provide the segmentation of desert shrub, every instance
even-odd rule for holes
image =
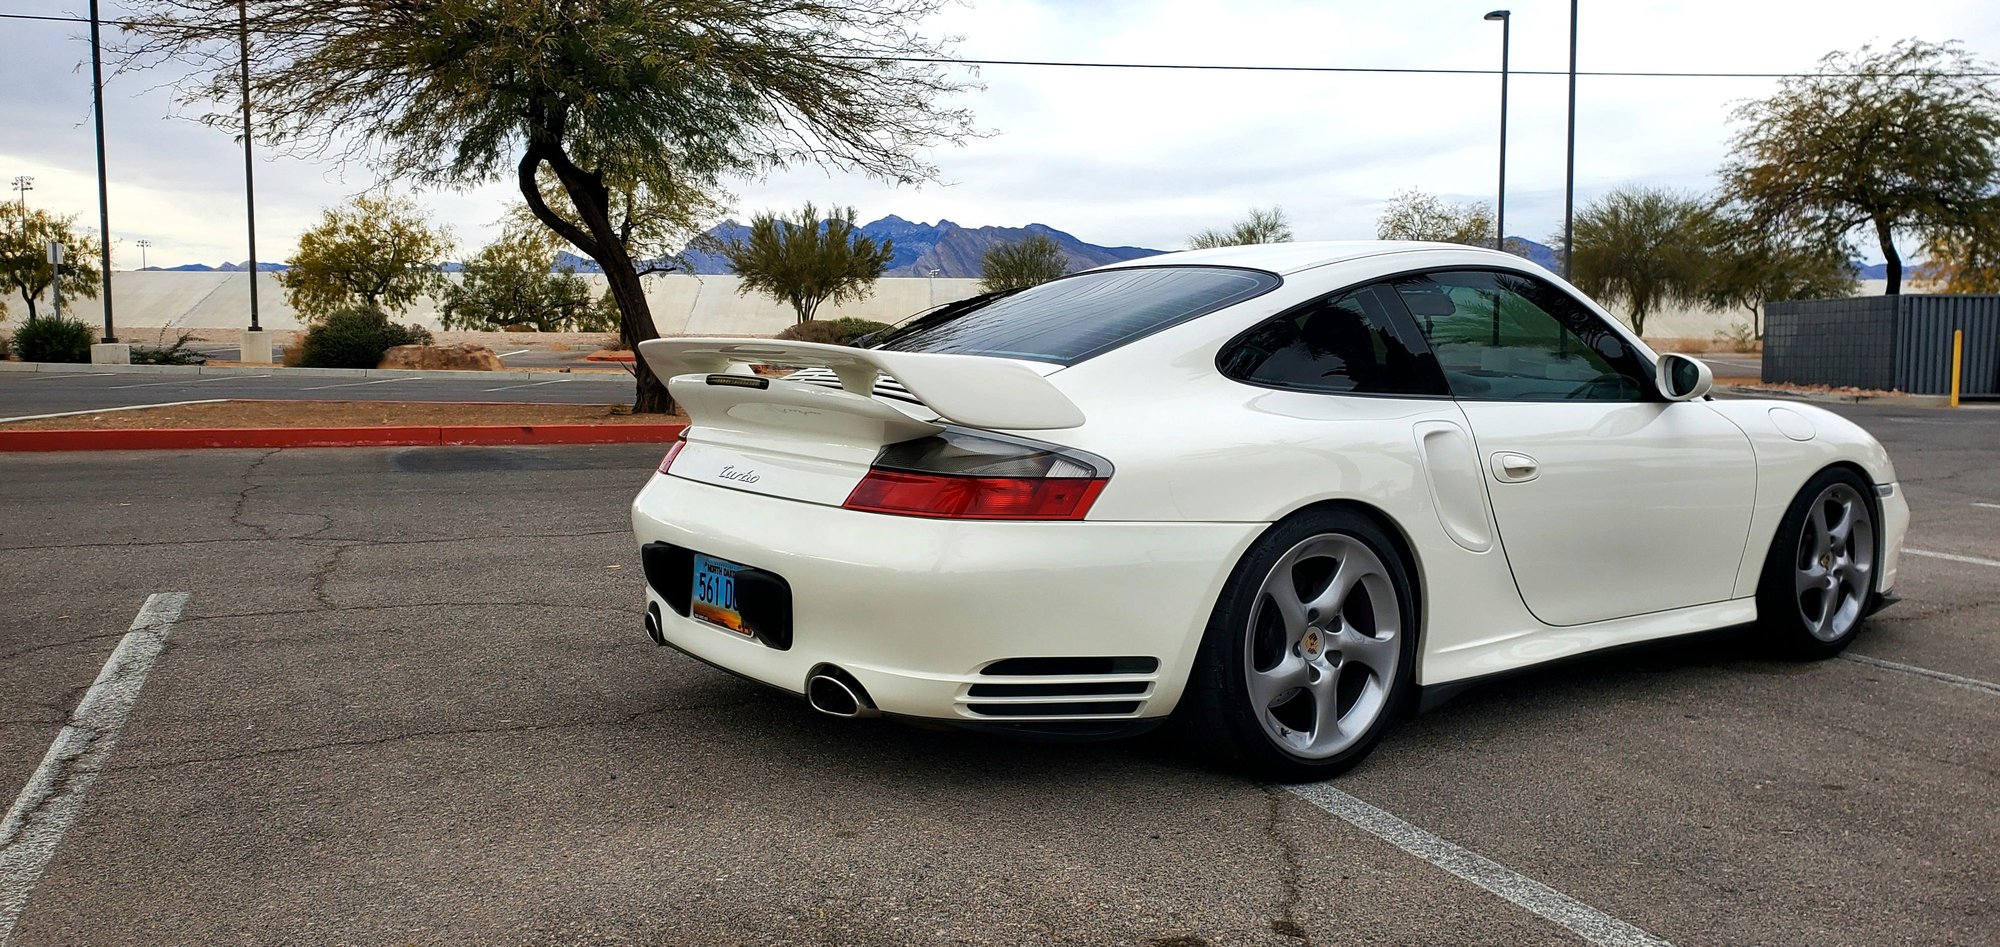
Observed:
[[[888,328],[887,324],[849,317],[831,320],[818,320],[798,323],[777,334],[776,339],[834,344],[851,344],[860,337]]]
[[[305,333],[298,360],[299,366],[323,368],[375,368],[390,347],[412,344],[433,344],[433,335],[421,326],[394,324],[382,310],[354,307],[335,311]]]
[[[1749,322],[1738,322],[1714,334],[1715,341],[1730,351],[1745,353],[1755,352],[1761,350],[1761,341]]]
[[[89,363],[91,345],[97,340],[92,326],[84,322],[63,318],[46,317],[28,320],[17,329],[11,342],[12,349],[23,361],[40,362]]]
[[[141,347],[135,345],[129,353],[132,364],[178,365],[202,365],[208,360],[206,356],[187,347],[193,336],[192,332],[182,332],[170,345]]]

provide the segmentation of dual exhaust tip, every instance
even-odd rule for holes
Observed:
[[[806,698],[813,709],[827,715],[842,718],[874,717],[881,715],[862,686],[848,673],[832,665],[822,665],[809,676],[806,683]]]
[[[812,709],[830,716],[848,719],[879,716],[880,712],[869,697],[865,689],[852,675],[836,666],[828,664],[816,667],[807,679],[805,695]],[[666,645],[661,614],[657,605],[650,605],[645,620],[645,630],[656,645]]]

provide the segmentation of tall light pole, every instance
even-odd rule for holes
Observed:
[[[21,175],[12,178],[11,187],[19,194],[19,208],[25,219],[25,193],[33,188],[33,176]]]
[[[102,67],[99,0],[90,0],[89,8],[93,78],[93,93],[96,139],[96,150],[100,207],[100,227],[99,231],[102,269],[102,295],[104,322],[103,343],[109,344],[117,341],[114,330],[113,311],[111,244],[108,209],[108,183],[106,171]]]
[[[136,240],[136,246],[141,250],[142,256],[142,270],[147,269],[146,258],[146,251],[152,244],[150,240],[144,239]]]
[[[1565,280],[1571,279],[1573,265],[1573,239],[1576,115],[1577,45],[1578,0],[1571,0],[1570,37],[1570,49],[1568,79],[1568,122],[1565,197],[1564,247],[1562,275]]]
[[[1511,14],[1510,10],[1496,10],[1486,14],[1484,20],[1501,22],[1503,29],[1498,164],[1498,177],[1495,226],[1496,232],[1496,249],[1505,251],[1505,213],[1508,93]]]
[[[257,262],[251,125],[249,37],[247,23],[247,0],[239,0],[239,36],[241,67],[241,94],[246,197],[246,216],[248,224],[248,261],[250,296],[250,332],[260,332],[258,291],[257,287],[258,271]]]

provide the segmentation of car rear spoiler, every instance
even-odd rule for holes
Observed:
[[[668,380],[688,374],[750,374],[749,365],[762,364],[789,367],[822,367],[836,374],[844,391],[870,399],[879,377],[892,376],[910,395],[946,420],[973,427],[1006,430],[1039,430],[1073,428],[1085,422],[1084,413],[1035,369],[1011,360],[981,356],[884,351],[821,343],[733,338],[674,338],[643,341],[637,349],[656,375]],[[773,378],[773,384],[808,386]]]

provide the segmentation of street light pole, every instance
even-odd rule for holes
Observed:
[[[136,246],[141,250],[142,256],[142,270],[147,269],[146,256],[146,251],[152,244],[150,240],[142,239],[136,241]]]
[[[20,175],[12,178],[12,187],[19,195],[19,209],[25,220],[25,196],[26,192],[33,189],[33,176]]]
[[[1485,15],[1484,20],[1501,22],[1503,30],[1498,165],[1498,177],[1495,226],[1496,234],[1496,249],[1505,252],[1505,213],[1508,95],[1511,12],[1507,10],[1496,10]]]
[[[1563,279],[1570,279],[1573,267],[1573,236],[1576,118],[1577,44],[1578,0],[1571,0],[1570,37],[1570,49],[1568,79],[1568,119],[1565,200]]]
[[[100,207],[100,242],[102,273],[102,293],[104,322],[103,343],[109,344],[117,342],[114,332],[111,247],[108,207],[108,183],[106,171],[102,66],[99,0],[90,0],[89,9],[93,79],[93,93],[96,139],[96,150]]]
[[[239,36],[241,67],[241,91],[246,198],[249,253],[250,321],[249,332],[260,332],[257,280],[258,276],[254,195],[254,173],[252,156],[249,39],[247,23],[247,0],[239,0]]]

